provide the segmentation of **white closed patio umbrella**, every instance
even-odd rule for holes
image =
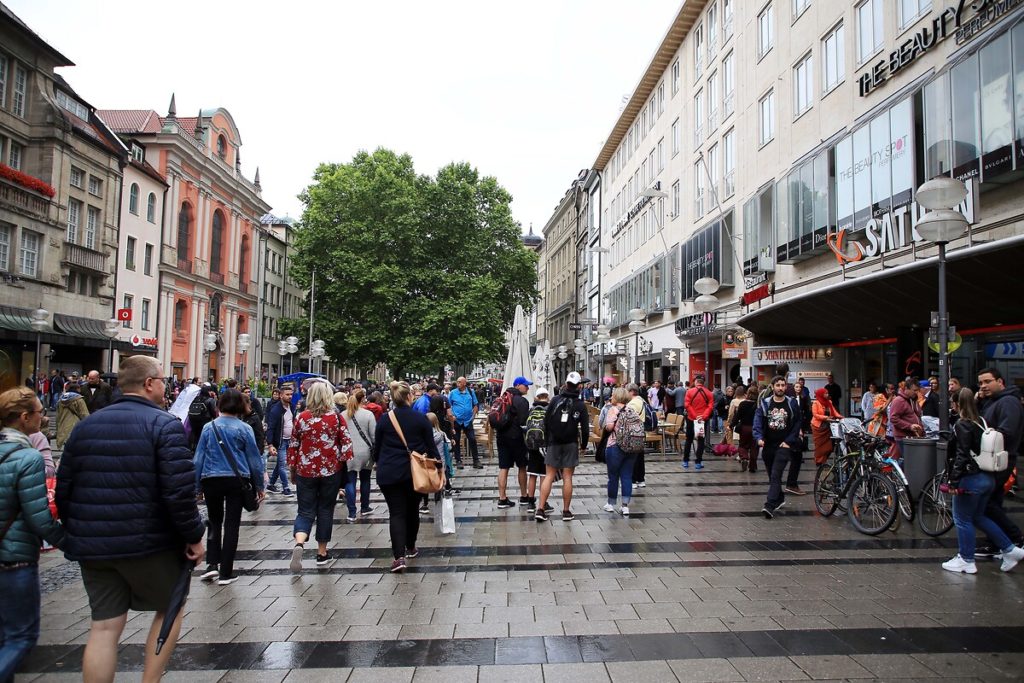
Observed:
[[[524,312],[521,306],[516,306],[513,324],[510,333],[509,350],[506,362],[502,388],[503,393],[510,386],[516,377],[521,376],[532,382],[534,378],[533,365],[529,353],[529,339]],[[531,384],[527,398],[532,402],[534,388]]]

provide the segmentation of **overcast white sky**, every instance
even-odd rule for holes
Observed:
[[[432,174],[448,161],[467,161],[498,180],[513,196],[512,212],[526,232],[532,222],[538,232],[580,169],[590,166],[617,117],[623,95],[631,93],[678,9],[679,0],[522,0],[498,3],[484,0],[302,1],[282,2],[226,0],[165,2],[130,0],[2,0],[38,34],[77,65],[60,71],[79,94],[97,108],[154,109],[163,115],[174,91],[179,115],[194,116],[197,110],[222,106],[231,112],[241,132],[243,172],[250,178],[259,165],[264,196],[276,214],[300,217],[302,206],[296,195],[307,185],[318,162],[348,162],[356,151],[382,146],[411,155],[419,172]]]

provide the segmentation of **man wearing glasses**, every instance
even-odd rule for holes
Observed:
[[[181,421],[162,409],[165,387],[160,363],[151,357],[136,356],[126,359],[119,368],[119,383],[124,395],[108,407],[90,416],[77,425],[66,443],[57,477],[56,502],[67,533],[66,558],[79,562],[91,612],[91,627],[83,658],[83,680],[113,680],[117,663],[118,642],[126,623],[128,610],[156,612],[145,648],[144,680],[158,680],[170,657],[181,625],[181,613],[173,623],[167,645],[156,656],[155,644],[171,594],[187,560],[196,561],[203,559],[205,527],[196,503],[194,467]]]

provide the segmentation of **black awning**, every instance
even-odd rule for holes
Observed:
[[[0,305],[0,328],[15,331],[22,331],[33,332],[36,330],[31,326],[32,316],[31,318],[32,310],[4,305]]]
[[[930,312],[938,308],[938,256],[874,272],[794,296],[751,312],[740,318],[738,324],[756,335],[759,343],[833,343],[895,337],[898,329],[915,325],[928,328]],[[947,298],[950,322],[960,330],[1001,325],[1024,323],[1024,236],[1016,236],[953,251],[947,254]]]
[[[110,338],[105,334],[105,321],[62,314],[54,314],[54,323],[55,327],[58,331],[73,337],[97,339],[105,341],[109,341]]]

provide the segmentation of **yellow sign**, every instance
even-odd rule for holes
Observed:
[[[954,339],[947,341],[947,349],[948,353],[953,353],[961,347],[963,340],[960,334],[956,334]],[[929,340],[928,347],[937,354],[940,350],[938,342]]]

